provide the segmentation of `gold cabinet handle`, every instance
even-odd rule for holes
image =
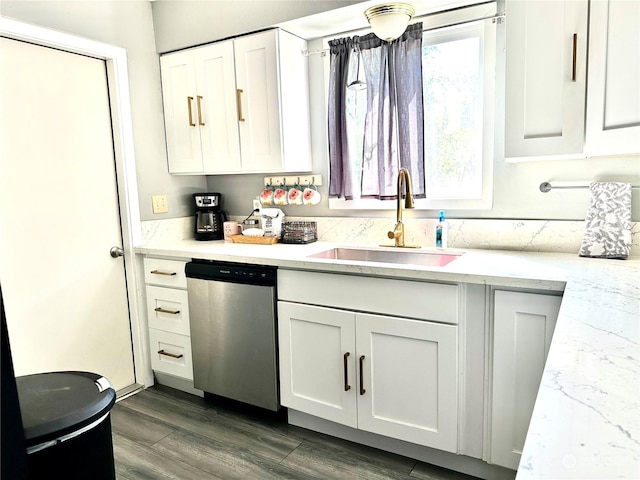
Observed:
[[[573,45],[572,66],[572,82],[576,82],[577,74],[577,42],[578,34],[574,32],[573,37]]]
[[[164,355],[173,358],[178,359],[183,357],[183,354],[175,354],[167,352],[166,352],[163,350],[159,350],[157,353],[161,355]]]
[[[348,352],[346,352],[343,357],[344,363],[344,383],[345,381],[344,387],[345,391],[346,391],[350,390],[351,386],[349,385],[348,378],[348,358],[351,354]]]
[[[192,102],[194,98],[190,96],[188,96],[187,99],[188,112],[189,122],[189,126],[194,126],[195,128],[196,124],[192,122]]]
[[[198,122],[200,126],[204,126],[205,124],[202,120],[202,113],[201,102],[203,98],[203,96],[198,95],[197,98],[198,121]]]
[[[363,366],[365,358],[363,354],[359,359],[360,380],[360,395],[364,395],[367,391],[364,389],[363,370],[364,370]]]
[[[242,89],[237,89],[236,92],[237,105],[238,115],[238,121],[240,122],[244,122],[245,120],[243,117],[242,111],[241,98],[243,91]]]
[[[168,314],[176,315],[180,313],[180,310],[167,310],[160,307],[158,307],[154,309],[156,312]]]
[[[165,272],[157,270],[153,270],[149,272],[152,274],[153,274],[169,276],[174,276],[178,273],[174,272]]]

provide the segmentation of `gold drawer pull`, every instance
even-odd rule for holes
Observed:
[[[205,124],[202,119],[202,109],[201,102],[203,98],[203,96],[198,95],[197,98],[198,121],[198,123],[200,126],[204,126]]]
[[[192,113],[192,101],[195,99],[189,95],[187,98],[188,114],[189,127],[190,126],[196,126],[192,119],[193,118]]]
[[[180,310],[167,310],[160,307],[158,307],[154,309],[156,312],[168,314],[176,315],[180,313]]]
[[[243,90],[241,89],[237,89],[236,92],[237,109],[238,113],[238,121],[240,122],[244,122],[245,120],[242,113],[242,109],[241,96],[243,92]]]
[[[165,272],[157,270],[153,270],[149,273],[154,274],[169,276],[174,276],[178,273],[174,272]]]
[[[157,352],[158,354],[167,356],[173,358],[178,359],[183,357],[183,354],[175,354],[166,352],[163,350],[161,350]]]

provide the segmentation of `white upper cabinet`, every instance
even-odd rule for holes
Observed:
[[[241,160],[234,93],[235,80],[234,69],[234,54],[232,41],[195,49],[193,52],[196,69],[196,77],[200,95],[196,97],[196,104],[198,115],[196,123],[201,132],[202,163],[204,172],[219,172],[236,171],[242,168]]]
[[[236,116],[235,93],[235,77],[233,43],[230,41],[166,55],[161,57],[161,64],[165,125],[170,173],[185,174],[194,173],[236,171],[241,168],[239,136]]]
[[[533,0],[522,1],[514,0],[506,3],[507,21],[505,124],[505,157],[510,158],[553,155],[580,155],[583,150],[585,106],[588,1],[584,0],[557,1],[553,2]]]
[[[541,0],[507,0],[506,5],[506,86],[505,109],[505,157],[512,159],[532,157],[574,158],[640,153],[640,25],[640,2],[627,0],[560,0],[552,2]]]
[[[271,30],[264,32],[161,56],[162,82],[169,169],[170,173],[181,174],[268,173],[309,171],[311,167],[307,58],[303,54],[307,42],[281,30]]]
[[[200,141],[200,131],[193,122],[194,95],[196,94],[195,71],[195,66],[191,60],[192,55],[188,53],[183,53],[161,57],[161,68],[165,125],[169,164],[169,171],[173,173],[185,173],[203,171]]]
[[[589,35],[589,61],[586,138],[586,155],[629,154],[640,154],[640,2],[628,0],[591,0]]]

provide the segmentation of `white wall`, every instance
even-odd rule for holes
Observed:
[[[4,1],[0,2],[0,15],[118,46],[127,49],[130,86],[133,129],[141,216],[142,220],[190,216],[193,210],[190,193],[206,189],[206,181],[204,176],[184,177],[168,175],[167,166],[160,81],[159,59],[156,52],[150,2],[144,1]],[[152,215],[151,198],[152,194],[168,194],[170,213],[159,215]]]
[[[361,0],[236,0],[155,0],[152,5],[157,51],[161,53],[184,48],[267,28],[276,24],[353,4],[361,3]]]

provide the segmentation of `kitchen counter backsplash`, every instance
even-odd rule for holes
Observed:
[[[448,244],[449,248],[472,249],[485,249],[538,252],[578,253],[581,245],[585,221],[518,220],[450,219],[448,223]],[[318,230],[318,240],[327,242],[388,245],[392,243],[387,237],[387,232],[394,227],[394,218],[315,217],[286,217],[286,220],[312,220],[317,222]],[[193,239],[194,217],[183,217],[172,219],[142,221],[142,245],[151,245],[157,241]],[[434,247],[437,219],[405,219],[405,243]],[[632,226],[632,241],[631,256],[640,256],[640,223],[634,222]],[[244,216],[230,216],[230,220],[242,221]]]

